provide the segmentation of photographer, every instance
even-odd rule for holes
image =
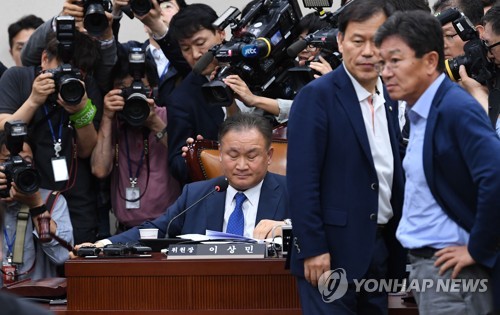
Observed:
[[[134,40],[123,43],[116,43],[127,51],[130,47],[140,47],[146,51],[146,57],[153,61],[157,69],[159,80],[158,88],[159,90],[159,106],[165,106],[164,102],[167,98],[179,84],[185,76],[175,68],[174,63],[169,60],[164,53],[159,44],[154,38],[152,30],[146,25],[143,26],[148,36],[147,40],[143,42],[134,41]],[[159,9],[161,13],[159,18],[167,28],[170,23],[171,18],[182,8],[187,6],[184,0],[164,0],[160,2],[158,7],[153,6],[152,11]],[[121,11],[124,5],[129,5],[129,0],[124,1],[115,1],[113,7],[113,13],[114,17],[113,24],[113,29],[115,34],[115,38],[118,38],[119,25],[122,15]],[[136,14],[136,17],[141,20],[145,18]],[[170,50],[166,54],[171,55]],[[143,4],[148,2],[140,2]],[[138,4],[138,1],[133,2]]]
[[[492,122],[493,126],[497,125],[497,134],[500,135],[500,131],[498,127],[498,115],[500,107],[499,71],[498,70],[500,56],[495,45],[500,39],[500,26],[497,25],[500,18],[500,10],[498,4],[488,11],[481,21],[482,25],[477,25],[477,30],[484,46],[482,54],[487,55],[476,56],[472,56],[472,58],[480,57],[489,59],[492,63],[491,68],[480,69],[489,72],[491,77],[485,82],[478,82],[476,78],[469,72],[464,65],[460,65],[460,72],[459,70],[460,79],[459,83],[464,88],[473,96],[474,96],[487,112]]]
[[[444,12],[448,12],[450,8],[456,8],[466,16],[475,27],[479,26],[483,15],[483,8],[480,0],[438,0],[433,7],[434,13],[438,16]],[[453,25],[452,21],[451,21],[442,25],[444,40],[444,47],[445,59],[449,60],[464,55],[464,47],[466,42],[462,40]],[[488,113],[487,87],[470,78],[465,69],[465,67],[461,66],[459,84],[467,90],[471,95],[475,97],[485,110]]]
[[[102,29],[99,35],[87,33],[84,27],[85,8],[80,0],[65,0],[62,11],[57,16],[71,16],[75,18],[77,31],[88,35],[92,37],[100,47],[98,60],[93,60],[94,56],[89,56],[86,62],[84,57],[79,67],[86,73],[84,80],[88,90],[91,91],[99,87],[104,94],[111,87],[106,85],[110,80],[110,72],[116,61],[116,44],[111,26],[113,21],[112,14],[106,11],[103,12],[101,18],[95,18],[95,22],[99,29]],[[21,51],[21,60],[24,66],[39,66],[42,54],[47,42],[47,36],[52,32],[56,32],[56,17],[48,20],[38,28],[34,32]],[[94,21],[93,16],[88,21]],[[101,0],[105,4],[107,0]],[[91,2],[86,0],[86,4]]]
[[[154,219],[161,215],[175,200],[180,195],[180,188],[177,182],[169,173],[167,157],[167,136],[166,129],[167,117],[166,108],[156,106],[151,94],[158,83],[156,68],[152,62],[145,57],[145,52],[139,48],[133,48],[128,54],[121,49],[119,50],[118,61],[113,70],[114,88],[104,97],[104,112],[99,131],[97,144],[92,154],[91,162],[93,174],[99,178],[105,178],[111,174],[111,199],[112,207],[119,223],[119,233],[146,221]],[[137,63],[138,59],[143,62]]]
[[[2,204],[5,208],[5,214],[4,221],[1,227],[2,231],[2,277],[0,281],[0,287],[13,282],[28,279],[36,280],[38,279],[57,276],[56,267],[62,265],[69,257],[68,250],[54,240],[45,241],[40,239],[40,229],[38,218],[50,216],[50,231],[69,243],[73,243],[73,231],[69,216],[68,208],[64,197],[59,196],[53,204],[52,209],[47,209],[44,202],[51,191],[44,189],[40,189],[32,193],[26,193],[13,181],[8,183],[6,173],[10,174],[6,169],[14,156],[19,156],[30,164],[33,158],[30,146],[22,138],[19,144],[21,151],[15,154],[7,148],[14,137],[4,132],[0,132],[0,192]],[[16,242],[22,245],[22,252],[17,252]],[[26,212],[25,220],[21,217],[20,212]],[[21,184],[25,184],[24,180]]]
[[[178,9],[182,10],[187,7],[184,0],[175,1],[173,0],[150,0],[152,7],[148,13],[143,15],[138,14],[134,15],[151,31],[151,38],[157,42],[163,53],[181,77],[184,78],[191,72],[192,65],[185,59],[184,55],[181,51],[175,32],[171,32],[169,27],[173,14],[172,14],[174,10],[168,8],[168,6],[175,6],[177,4]],[[165,9],[163,7],[168,5]]]
[[[500,79],[499,77],[500,73],[499,69],[500,65],[500,48],[497,46],[500,41],[500,5],[497,4],[487,11],[482,20],[483,25],[479,28],[482,40],[483,40],[488,52],[487,57],[493,62],[495,69],[495,75],[489,87],[487,98],[488,109],[492,112],[498,114],[500,103]],[[463,86],[470,92],[471,87],[473,89],[478,83],[472,79],[467,77],[465,72],[461,66],[461,71]],[[500,137],[500,123],[498,119],[498,116],[492,117],[492,113],[490,113],[490,119],[496,122],[496,132]],[[487,95],[483,92],[483,100]]]
[[[239,106],[242,111],[253,112],[263,115],[266,112],[272,114],[278,123],[283,123],[287,121],[290,110],[293,100],[289,100],[278,98],[271,98],[254,94],[249,88],[247,84],[237,75],[230,75],[223,79],[223,82],[235,92],[236,99],[242,102],[244,106]],[[314,74],[315,78],[332,71],[331,65],[320,55],[321,49],[308,46],[298,54],[297,59],[301,66],[306,66],[320,74]],[[321,29],[330,27],[326,21],[320,20],[319,16],[313,12],[303,17],[297,26],[300,39],[304,39],[309,34]]]
[[[332,66],[328,62],[321,54],[321,50],[320,48],[308,45],[307,47],[298,54],[297,59],[300,66],[308,65],[308,67],[320,74],[314,74],[314,78],[318,78],[320,76],[332,71]],[[321,29],[330,28],[332,27],[325,21],[320,19],[317,13],[309,13],[303,17],[300,21],[298,25],[299,33],[300,31],[299,39],[305,39],[307,35],[315,32]]]
[[[12,67],[0,79],[0,93],[3,97],[0,107],[0,129],[3,129],[5,122],[11,120],[22,120],[29,124],[29,138],[34,150],[34,159],[41,176],[41,186],[50,189],[62,191],[67,200],[74,228],[74,237],[76,241],[95,240],[97,223],[95,187],[88,160],[97,141],[97,127],[102,113],[101,96],[97,89],[88,89],[78,77],[79,68],[91,69],[99,59],[99,50],[94,41],[76,31],[73,43],[75,50],[70,62],[78,68],[65,64],[72,69],[68,72],[59,66],[63,63],[62,57],[67,54],[60,50],[60,44],[52,32],[48,38],[48,42],[42,55],[40,68],[30,67]],[[82,93],[81,97],[74,98],[71,104],[62,98],[72,97],[75,91]],[[68,93],[58,93],[63,90]],[[87,98],[87,92],[92,93]]]
[[[169,115],[168,131],[169,165],[173,176],[182,184],[188,181],[187,169],[185,160],[182,156],[182,148],[188,138],[201,135],[208,139],[216,139],[218,130],[225,118],[238,110],[234,105],[229,107],[209,106],[202,92],[202,85],[208,82],[207,76],[211,74],[218,63],[215,59],[199,74],[191,72],[174,91],[166,102]],[[194,66],[201,57],[212,47],[222,43],[225,37],[225,32],[215,28],[212,24],[217,18],[216,12],[210,7],[204,4],[192,4],[181,10],[173,17],[170,24],[169,33],[181,48],[182,54],[190,66]]]

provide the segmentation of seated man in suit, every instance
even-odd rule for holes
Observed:
[[[220,182],[220,178],[188,184],[184,188],[181,195],[171,207],[161,216],[155,220],[146,222],[125,232],[94,243],[99,247],[111,243],[123,243],[139,241],[139,228],[159,228],[159,238],[166,237],[169,224],[168,236],[192,233],[205,234],[207,229],[232,233],[262,239],[268,237],[273,228],[277,225],[282,225],[284,219],[288,218],[288,200],[285,177],[268,172],[268,166],[271,162],[273,151],[271,146],[272,128],[269,122],[265,118],[252,114],[242,113],[230,117],[224,121],[219,132],[220,152],[220,159],[224,175],[228,179],[229,186],[225,192],[216,192],[204,199],[189,210],[177,217],[181,212],[198,201],[204,196],[214,190],[215,185]]]

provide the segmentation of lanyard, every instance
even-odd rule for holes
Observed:
[[[16,231],[14,231],[12,238],[12,240],[10,240],[5,225],[3,225],[3,230],[5,238],[6,243],[9,251],[7,256],[11,256],[13,253],[13,246],[15,241],[16,235]]]
[[[64,111],[61,115],[60,124],[59,123],[58,137],[56,141],[56,139],[54,131],[50,117],[48,117],[48,111],[46,105],[44,105],[44,111],[47,118],[47,120],[53,141],[55,154],[56,157],[59,157],[59,153],[62,149],[62,128],[64,116]]]
[[[144,132],[143,137],[143,149],[141,153],[141,156],[135,173],[135,177],[131,177],[133,176],[132,171],[132,162],[130,156],[130,151],[128,139],[128,134],[127,127],[124,128],[125,136],[126,151],[127,157],[127,162],[131,187],[135,187],[143,165],[144,157],[147,153],[148,149],[148,137]]]

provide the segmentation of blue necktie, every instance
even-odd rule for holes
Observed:
[[[244,193],[239,192],[234,196],[236,203],[234,210],[231,214],[229,218],[227,227],[226,232],[229,233],[243,236],[244,228],[244,216],[242,208],[242,204],[247,199]]]

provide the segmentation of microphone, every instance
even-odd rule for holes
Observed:
[[[287,48],[287,52],[288,56],[294,58],[303,50],[307,47],[308,43],[306,40],[302,39],[301,39],[292,44]]]
[[[199,75],[202,74],[203,70],[211,63],[214,57],[214,53],[213,50],[209,50],[199,59],[193,67],[193,72]]]
[[[170,220],[167,226],[166,233],[166,238],[169,238],[169,230],[172,223],[175,220],[182,215],[209,196],[216,192],[223,192],[227,190],[229,184],[226,178],[222,177],[220,177],[216,182],[213,189],[194,203],[179,213]]]

